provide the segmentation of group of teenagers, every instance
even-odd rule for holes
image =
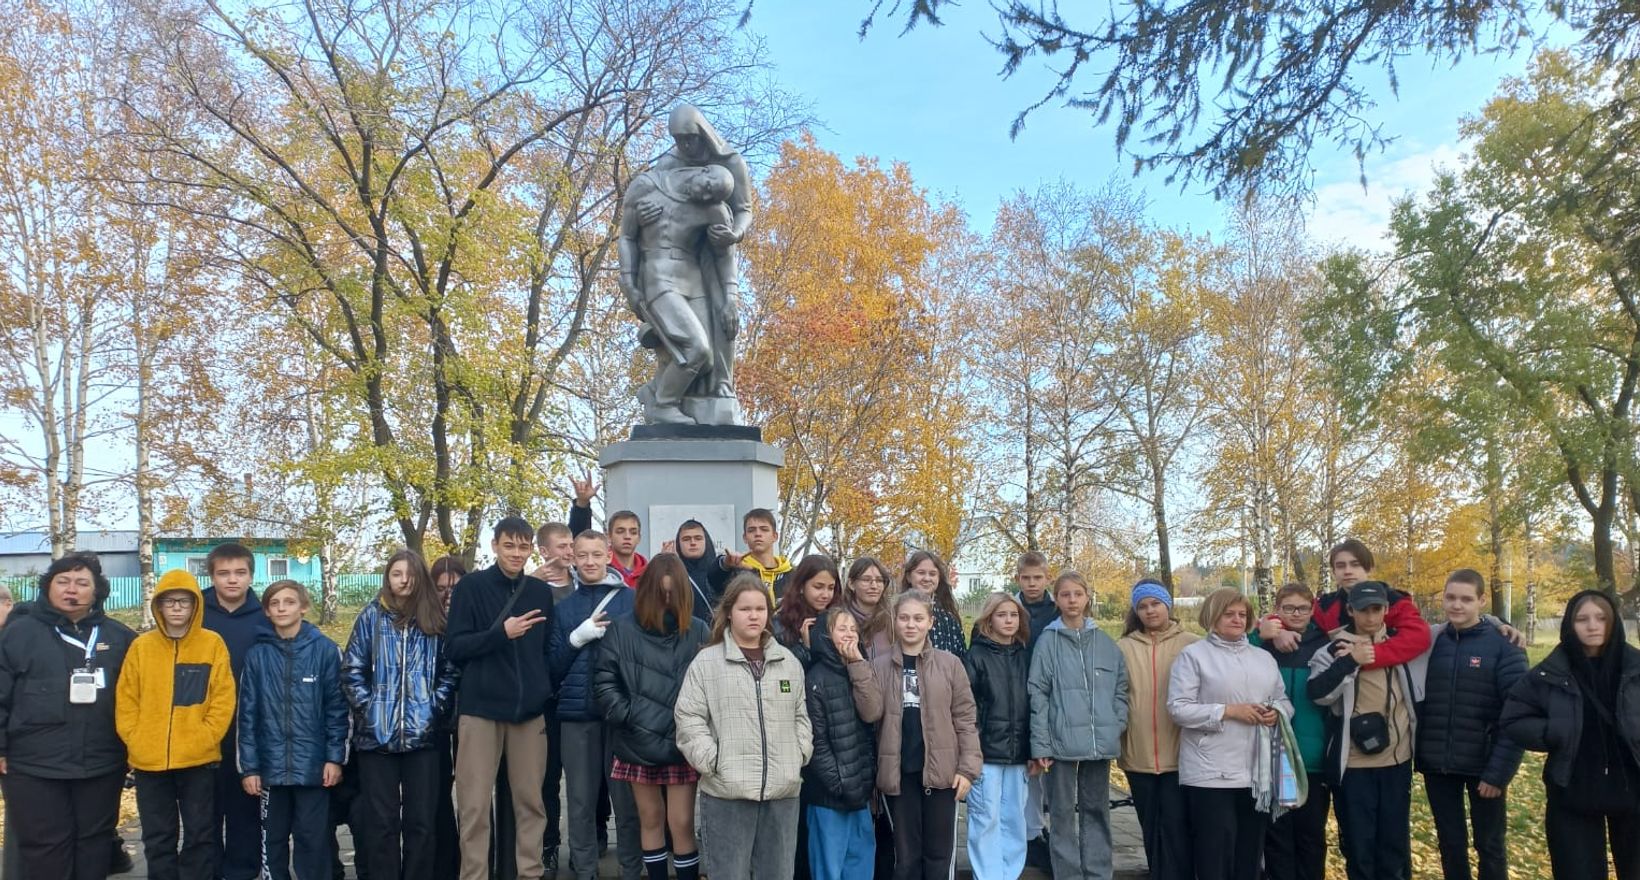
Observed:
[[[304,620],[310,597],[295,580],[250,592],[252,553],[236,543],[218,546],[206,561],[210,589],[183,570],[161,576],[151,604],[157,627],[139,636],[102,612],[109,588],[94,554],[72,554],[56,561],[0,628],[0,778],[23,877],[98,880],[107,875],[122,783],[132,771],[150,878],[331,878],[337,870],[335,825],[351,824],[361,878],[537,878],[557,874],[560,818],[566,818],[570,871],[580,880],[595,878],[609,815],[625,880],[768,878],[942,880],[953,875],[958,802],[967,802],[967,859],[977,880],[1015,880],[1036,851],[1058,880],[1111,877],[1111,763],[1121,768],[1138,813],[1151,875],[1159,880],[1321,880],[1331,806],[1350,880],[1409,878],[1412,772],[1422,772],[1446,878],[1469,878],[1472,842],[1482,880],[1507,878],[1506,793],[1525,749],[1547,752],[1545,829],[1556,880],[1640,879],[1640,659],[1608,594],[1586,590],[1567,603],[1558,647],[1530,671],[1514,630],[1485,614],[1486,580],[1471,569],[1452,573],[1442,593],[1445,621],[1431,628],[1409,596],[1371,578],[1372,553],[1352,539],[1330,549],[1331,593],[1285,584],[1264,619],[1238,590],[1217,590],[1201,602],[1198,637],[1176,619],[1171,593],[1149,577],[1131,586],[1123,635],[1114,640],[1097,626],[1088,581],[1030,551],[1016,561],[1017,593],[991,593],[966,632],[946,564],[926,550],[910,554],[897,578],[881,560],[781,557],[774,514],[754,509],[742,521],[746,553],[718,552],[704,525],[689,520],[652,560],[639,555],[640,518],[621,510],[596,532],[582,485],[568,523],[540,527],[509,516],[493,527],[494,565],[470,573],[452,556],[426,566],[415,552],[398,551],[342,648]]]

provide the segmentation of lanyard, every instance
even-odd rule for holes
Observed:
[[[87,640],[82,642],[59,630],[57,631],[58,637],[68,644],[84,651],[86,665],[89,667],[95,656],[97,641],[100,629],[100,625],[93,627]]]

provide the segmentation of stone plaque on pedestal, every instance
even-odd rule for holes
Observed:
[[[693,517],[706,525],[719,551],[741,548],[741,518],[752,508],[778,509],[778,472],[785,459],[780,449],[760,441],[760,430],[743,426],[663,426],[648,425],[634,431],[635,439],[611,444],[601,452],[606,516],[620,509],[633,510],[641,520],[644,538],[639,550],[652,558],[664,542],[672,540],[680,523]]]

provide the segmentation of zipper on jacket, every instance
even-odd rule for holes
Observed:
[[[747,663],[746,668],[749,675],[753,677],[756,700],[760,738],[760,751],[762,762],[759,796],[758,800],[762,802],[765,798],[769,764],[768,751],[768,744],[762,695],[761,679],[752,673],[751,667]],[[768,670],[767,664],[765,660],[765,678]]]
[[[408,668],[407,661],[409,630],[408,625],[401,634],[399,641],[399,686],[400,695],[395,714],[395,729],[398,734],[400,752],[405,751],[407,743],[406,714],[408,696],[407,691]]]
[[[174,732],[175,713],[177,709],[175,694],[175,670],[180,661],[180,639],[171,639],[173,646],[173,692],[172,703],[168,716],[166,740],[166,755],[165,770],[170,770],[172,762],[172,740]],[[238,763],[237,747],[234,761]]]
[[[294,777],[293,745],[294,733],[291,714],[293,701],[295,696],[294,679],[294,639],[284,648],[286,680],[285,685],[286,693],[284,703],[285,779],[289,780]],[[281,639],[283,646],[286,640]]]
[[[1153,639],[1151,643],[1152,663],[1151,669],[1152,679],[1152,729],[1153,751],[1153,768],[1155,772],[1161,773],[1159,745],[1159,723],[1158,710],[1159,696],[1158,669],[1159,663],[1157,642]]]
[[[1447,704],[1446,732],[1444,758],[1442,768],[1443,772],[1452,766],[1453,760],[1453,732],[1456,697],[1458,690],[1459,661],[1461,654],[1461,645],[1462,633],[1454,631],[1453,635],[1454,647],[1449,693]]]

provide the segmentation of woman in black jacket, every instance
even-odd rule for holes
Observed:
[[[852,674],[864,682],[870,682],[870,667],[864,662],[849,663],[844,657],[861,660],[857,620],[847,609],[838,606],[822,613],[810,631],[811,666],[807,673],[807,706],[813,737],[813,755],[803,770],[802,804],[808,833],[807,854],[811,876],[817,880],[846,880],[870,875],[876,850],[870,806],[876,774],[876,741],[873,729],[859,718],[853,699]]]
[[[650,880],[664,880],[668,875],[667,830],[671,832],[673,865],[679,880],[695,880],[699,875],[699,857],[694,836],[694,805],[699,774],[687,763],[676,745],[673,709],[686,670],[706,639],[706,627],[692,615],[693,593],[685,566],[677,555],[663,552],[650,561],[636,588],[633,615],[609,624],[592,672],[593,697],[612,731],[614,758],[610,778],[630,783],[638,813],[644,864]]]
[[[128,627],[104,615],[103,606],[111,587],[95,554],[75,552],[54,561],[40,578],[37,599],[16,606],[0,635],[0,779],[7,804],[28,809],[11,809],[7,848],[20,850],[22,876],[71,880],[102,880],[107,877],[121,791],[127,770],[126,748],[115,730],[114,707],[116,685],[126,653],[135,635]]]
[[[1562,619],[1560,645],[1511,689],[1500,720],[1505,735],[1528,750],[1548,752],[1544,774],[1547,792],[1545,829],[1554,880],[1597,880],[1607,877],[1607,835],[1617,880],[1640,880],[1640,650],[1626,644],[1623,623],[1610,596],[1591,589],[1578,594],[1569,602]]]
[[[1025,867],[1026,842],[1025,831],[1026,765],[1030,758],[1030,709],[1027,683],[1031,658],[1026,649],[1029,632],[1027,613],[1016,597],[998,591],[987,598],[975,623],[971,646],[964,661],[976,704],[978,733],[984,762],[983,772],[968,796],[968,852],[975,880],[1016,879]]]

